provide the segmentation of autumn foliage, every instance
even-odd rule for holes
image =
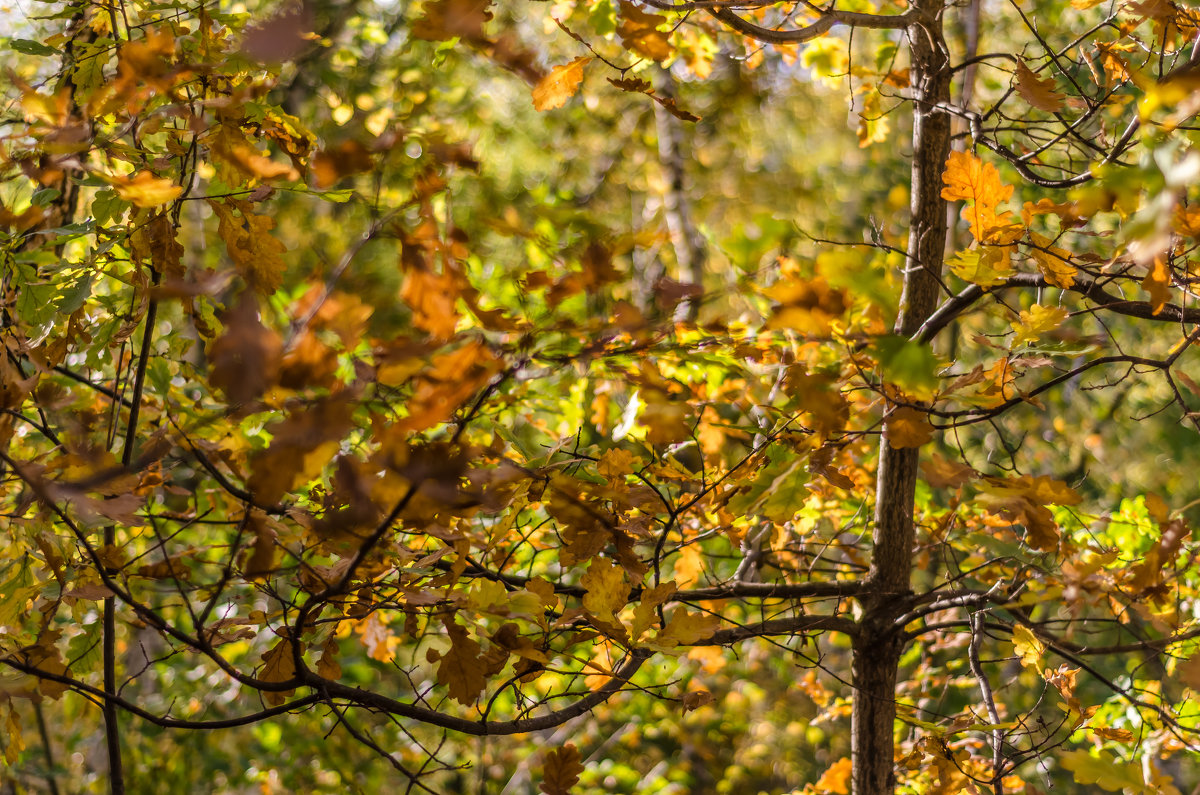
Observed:
[[[0,743],[10,779],[29,791],[382,791],[934,793],[1189,792],[1199,784],[1200,590],[1194,538],[1198,322],[1192,265],[1200,230],[1200,154],[1193,149],[1200,16],[1172,2],[947,4],[930,0],[817,5],[588,0],[523,5],[464,0],[220,6],[123,2],[50,4],[6,43],[13,60],[0,147]]]

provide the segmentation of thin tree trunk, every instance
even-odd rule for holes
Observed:
[[[855,690],[852,717],[853,792],[857,795],[884,795],[895,791],[894,754],[895,689],[902,646],[902,629],[894,624],[908,603],[914,541],[914,500],[919,450],[894,448],[883,438],[880,449],[869,595],[863,598],[864,614],[854,648],[853,681]],[[941,197],[941,176],[950,148],[950,118],[939,105],[948,101],[951,75],[942,30],[942,0],[917,0],[923,18],[908,30],[914,98],[913,158],[911,180],[911,221],[900,310],[894,331],[909,338],[937,306],[947,227],[946,202]]]
[[[681,282],[699,287],[703,284],[704,267],[707,256],[706,244],[693,219],[690,203],[686,193],[686,161],[683,122],[657,103],[653,103],[655,116],[660,163],[665,172],[667,184],[664,196],[664,214]],[[656,77],[656,93],[673,101],[676,97],[675,80],[668,70],[660,68]],[[698,315],[699,301],[695,299],[681,301],[675,313],[675,321],[694,321]]]

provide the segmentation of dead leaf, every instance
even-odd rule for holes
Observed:
[[[543,771],[543,779],[538,789],[546,795],[569,795],[571,788],[579,781],[579,774],[585,770],[578,750],[573,744],[569,743],[561,748],[553,750],[547,753]]]
[[[1050,113],[1055,113],[1062,109],[1065,95],[1055,90],[1055,82],[1053,78],[1038,78],[1036,74],[1026,66],[1023,60],[1018,60],[1016,75],[1016,90],[1032,107]]]

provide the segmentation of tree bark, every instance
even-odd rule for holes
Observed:
[[[919,450],[912,448],[896,449],[884,437],[880,444],[872,559],[868,590],[862,601],[864,614],[854,647],[852,732],[853,792],[857,795],[884,795],[895,791],[894,752],[895,688],[903,642],[895,620],[905,611],[911,589],[912,556],[915,536],[914,502]],[[950,148],[950,118],[943,108],[949,99],[951,71],[943,35],[941,0],[918,0],[919,20],[908,29],[913,92],[913,156],[911,178],[911,221],[899,314],[895,326],[895,333],[911,338],[936,308],[942,269],[947,228],[946,201],[941,198],[941,176]]]

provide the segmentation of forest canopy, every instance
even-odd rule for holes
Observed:
[[[0,125],[0,778],[15,792],[851,793],[1187,793],[1200,789],[1200,575],[1196,569],[1200,309],[1193,300],[1200,201],[1200,12],[1167,0],[855,0],[827,5],[753,0],[357,0],[254,3],[30,0],[5,13],[5,93]]]

